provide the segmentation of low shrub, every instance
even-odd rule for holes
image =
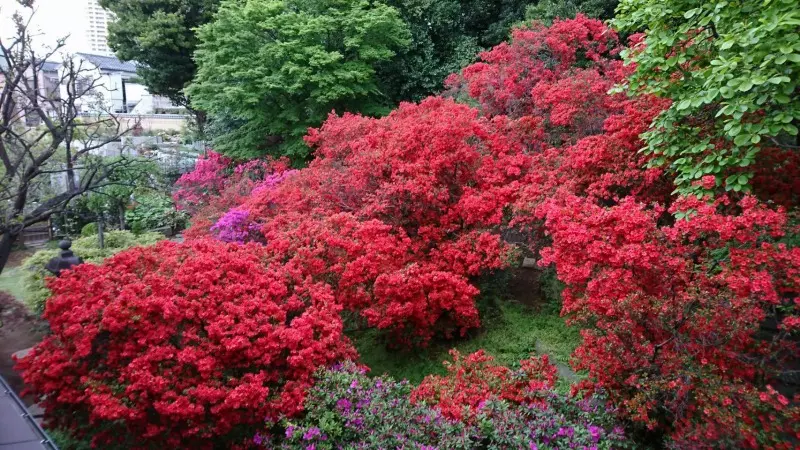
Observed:
[[[74,253],[88,263],[98,263],[111,256],[123,250],[136,246],[146,246],[154,244],[165,237],[159,233],[144,233],[137,236],[127,231],[109,231],[104,234],[104,248],[100,248],[98,234],[81,237],[73,242],[71,249]],[[42,314],[47,300],[51,293],[46,284],[46,278],[53,276],[45,267],[49,260],[59,255],[61,251],[60,249],[45,249],[37,252],[23,262],[23,274],[24,300],[29,309],[38,314]]]
[[[177,209],[175,204],[170,197],[160,193],[151,193],[137,197],[134,207],[125,212],[125,219],[135,234],[140,234],[146,231],[164,227],[168,227],[172,230],[176,230],[184,228],[188,221],[188,214],[186,211]]]
[[[521,361],[519,369],[512,370],[504,366],[493,364],[493,357],[480,350],[463,358],[457,350],[451,350],[453,362],[444,362],[448,372],[446,376],[428,375],[413,392],[411,397],[412,401],[436,406],[446,417],[464,420],[473,421],[484,403],[491,398],[497,398],[518,404],[524,402],[538,402],[542,392],[546,392],[554,387],[557,377],[557,368],[549,363],[548,356],[534,357]]]
[[[95,447],[127,449],[178,448],[208,449],[233,448],[252,437],[253,428],[267,417],[292,416],[300,412],[307,389],[311,386],[317,369],[356,355],[343,333],[338,307],[322,299],[331,297],[330,289],[320,284],[289,284],[290,274],[266,265],[259,246],[227,244],[212,240],[198,240],[184,245],[166,241],[151,248],[135,248],[111,257],[101,265],[83,264],[49,283],[53,293],[44,314],[53,332],[17,365],[29,390],[45,408],[48,427],[69,429],[77,439],[89,434]]]
[[[613,411],[607,411],[600,399],[575,400],[547,391],[537,403],[515,403],[491,397],[477,405],[473,422],[464,422],[448,417],[438,408],[411,401],[411,387],[406,381],[398,382],[387,376],[369,378],[364,369],[352,363],[345,363],[320,373],[317,382],[306,397],[306,416],[299,420],[284,420],[279,423],[269,423],[269,432],[255,436],[254,444],[277,449],[391,449],[395,448],[418,449],[493,449],[581,448],[602,449],[632,447],[614,420]]]
[[[92,222],[85,225],[81,228],[81,234],[80,232],[81,237],[90,237],[94,235],[98,234],[98,227],[97,223],[93,222]]]

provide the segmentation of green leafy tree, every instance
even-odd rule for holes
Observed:
[[[469,34],[465,31],[461,2],[453,0],[387,0],[388,4],[398,9],[411,32],[411,44],[400,51],[395,57],[379,66],[378,75],[382,91],[395,103],[402,101],[417,101],[442,89],[444,79],[450,74],[458,71],[473,60],[481,48],[476,37]]]
[[[695,182],[706,175],[715,175],[717,185],[736,192],[749,190],[750,173],[747,168],[754,163],[762,146],[797,148],[800,102],[798,87],[800,80],[800,10],[796,0],[740,0],[718,1],[676,0],[621,0],[615,24],[621,29],[631,31],[646,30],[644,45],[624,54],[628,62],[636,63],[636,71],[626,87],[633,93],[646,92],[673,99],[672,106],[658,117],[644,137],[647,143],[646,151],[654,155],[653,164],[665,166],[675,172],[678,191],[701,194],[703,188]]]
[[[525,15],[527,20],[537,20],[548,24],[552,23],[554,19],[563,19],[574,18],[576,14],[581,13],[589,17],[605,20],[613,18],[615,10],[618,4],[618,0],[541,0],[538,2],[528,6]]]
[[[397,50],[409,45],[410,33],[396,9],[382,3],[363,0],[224,0],[214,21],[199,29],[200,44],[196,53],[199,73],[188,91],[193,103],[225,121],[227,132],[214,137],[215,150],[233,157],[246,158],[267,153],[288,155],[296,159],[307,158],[309,149],[301,142],[309,127],[319,125],[332,110],[378,114],[386,111],[391,103],[379,89],[376,73],[376,65],[392,58]]]
[[[469,35],[475,37],[482,48],[489,48],[501,42],[507,38],[512,25],[524,18],[526,7],[532,0],[459,0],[462,6],[463,28]]]
[[[498,44],[507,37],[512,24],[522,19],[529,0],[506,0],[498,1],[476,0],[386,0],[387,4],[397,8],[411,32],[411,45],[400,51],[392,60],[380,65],[379,74],[382,91],[396,103],[402,101],[417,101],[442,89],[445,78],[473,61],[480,51]]]
[[[198,42],[195,29],[200,26],[211,21],[221,0],[100,0],[100,5],[116,14],[117,20],[109,25],[109,44],[120,59],[137,61],[140,65],[137,72],[151,93],[168,97],[175,103],[186,106],[190,106],[184,94],[184,88],[193,78],[196,72],[196,64],[192,58]],[[199,121],[202,127],[202,116]]]

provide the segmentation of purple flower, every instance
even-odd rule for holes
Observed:
[[[337,408],[341,410],[349,410],[352,405],[352,403],[347,399],[341,399],[336,402],[336,404]]]
[[[288,425],[285,431],[285,435],[287,438],[291,438],[292,437],[294,433],[295,427],[291,425]]]
[[[530,442],[529,445],[529,450],[538,450],[538,447],[536,443],[532,442]]]
[[[592,425],[591,424],[588,428],[589,432],[591,435],[594,442],[598,442],[601,434],[603,430],[599,427]]]
[[[249,241],[256,241],[262,238],[259,235],[260,227],[250,219],[250,213],[246,210],[235,208],[225,213],[211,228],[212,233],[214,233],[219,240],[225,242],[242,244]]]
[[[319,428],[315,427],[310,427],[303,436],[304,441],[305,440],[311,440],[315,438],[316,437],[321,435],[321,432]]]
[[[260,446],[261,445],[263,441],[263,437],[259,434],[257,433],[253,438],[254,445],[255,444]]]

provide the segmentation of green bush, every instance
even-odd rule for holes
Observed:
[[[98,263],[111,256],[123,250],[136,246],[145,246],[154,244],[165,237],[159,233],[145,233],[136,235],[128,231],[109,231],[104,234],[104,248],[100,248],[98,234],[80,238],[74,241],[71,248],[74,253],[88,263]],[[23,262],[23,277],[24,299],[26,304],[30,310],[38,314],[42,314],[47,298],[51,295],[45,284],[45,278],[53,275],[44,268],[49,260],[59,255],[60,249],[45,249],[37,252]]]
[[[81,232],[81,237],[90,237],[90,236],[98,234],[98,228],[97,223],[92,222],[87,224],[82,227]]]
[[[180,229],[185,227],[188,220],[188,216],[187,212],[176,209],[174,202],[170,197],[161,193],[153,193],[140,196],[137,200],[134,208],[126,211],[125,218],[134,233],[139,234],[149,230],[164,227],[169,227],[174,230]]]
[[[75,437],[67,430],[58,428],[58,429],[47,430],[47,434],[51,437],[52,441],[57,445],[60,450],[91,450],[92,448],[91,443],[87,440],[79,439]]]

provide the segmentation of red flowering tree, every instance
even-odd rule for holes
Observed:
[[[287,273],[265,264],[262,246],[225,244],[207,239],[184,244],[162,243],[153,248],[128,250],[106,261],[103,265],[82,265],[54,280],[50,286],[54,294],[44,312],[53,332],[18,365],[29,388],[45,406],[47,423],[93,436],[96,445],[140,450],[164,445],[176,448],[229,448],[249,438],[249,431],[267,417],[296,414],[302,407],[303,399],[317,369],[356,354],[346,339],[330,287],[320,283],[290,283]]]
[[[510,42],[501,44],[480,55],[480,61],[465,68],[461,73],[448,78],[447,85],[456,92],[463,92],[477,101],[483,113],[489,116],[503,115],[520,121],[519,126],[525,129],[538,129],[541,133],[534,142],[527,142],[528,146],[536,150],[573,143],[581,137],[601,133],[603,120],[617,109],[618,98],[624,98],[624,94],[609,95],[608,91],[629,72],[618,57],[621,47],[616,33],[600,21],[579,15],[573,20],[556,20],[550,28],[536,21],[513,30]]]
[[[692,448],[710,442],[733,448],[791,448],[787,436],[800,431],[798,408],[770,386],[791,370],[790,363],[800,350],[795,338],[800,330],[800,248],[788,248],[779,241],[788,228],[786,214],[781,210],[773,211],[748,196],[735,204],[724,197],[716,202],[693,199],[678,201],[669,212],[694,211],[688,220],[679,220],[670,226],[664,208],[649,208],[628,198],[608,209],[583,198],[568,196],[547,201],[539,210],[553,244],[542,251],[542,265],[554,263],[560,279],[566,283],[563,311],[572,322],[584,325],[582,344],[573,356],[575,369],[589,370],[589,379],[581,388],[603,388],[630,418],[651,428],[667,431],[676,445]],[[772,322],[772,332],[763,327]]]
[[[457,350],[450,350],[453,362],[444,362],[448,372],[446,376],[428,375],[412,393],[410,398],[414,402],[422,402],[438,407],[447,418],[471,421],[483,402],[493,398],[505,400],[515,403],[535,403],[554,387],[557,377],[557,368],[549,363],[548,356],[534,357],[521,361],[519,369],[513,371],[507,367],[493,364],[493,358],[480,350],[463,358]]]
[[[186,209],[193,215],[201,208],[207,205],[210,199],[220,194],[225,185],[231,160],[225,156],[209,150],[205,155],[198,158],[194,170],[181,176],[175,184],[176,190],[173,197],[179,208]]]
[[[430,98],[417,105],[405,104],[384,119],[371,119],[354,115],[332,116],[321,129],[312,131],[307,139],[318,155],[308,168],[294,174],[274,189],[255,192],[242,206],[261,225],[272,256],[301,275],[331,283],[336,289],[337,301],[349,309],[360,312],[371,326],[393,331],[399,343],[426,343],[437,331],[449,336],[480,325],[474,301],[479,291],[471,284],[471,277],[506,266],[512,249],[501,240],[499,227],[507,220],[502,207],[514,199],[531,160],[508,141],[492,122],[479,118],[476,110],[441,98]]]
[[[233,161],[213,152],[209,152],[207,157],[199,159],[194,171],[184,175],[176,182],[177,189],[174,196],[178,205],[190,210],[192,214],[191,226],[185,233],[186,238],[191,239],[214,236],[230,242],[244,241],[239,237],[251,234],[251,220],[241,221],[242,217],[249,215],[246,210],[237,210],[236,207],[243,203],[254,191],[272,188],[295,171],[289,170],[288,159],[257,159],[234,165]],[[252,226],[254,232],[258,231]]]

